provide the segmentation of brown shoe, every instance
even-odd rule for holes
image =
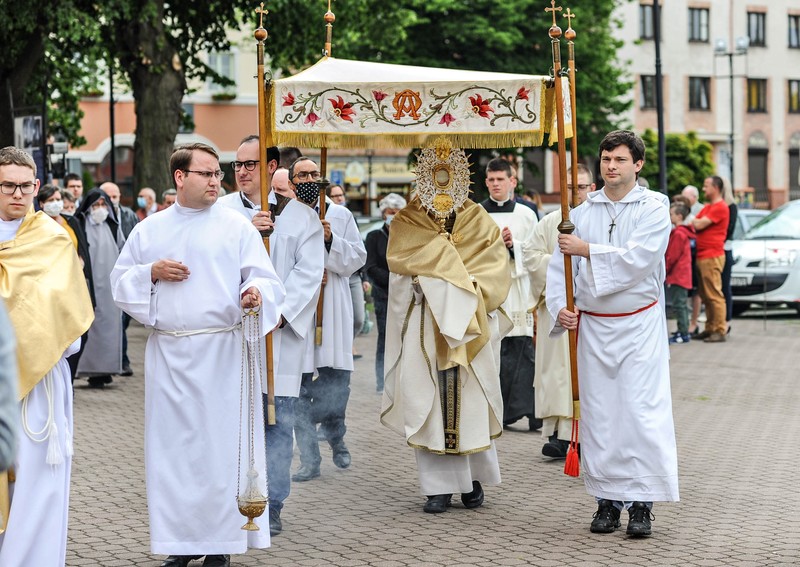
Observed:
[[[711,333],[708,337],[704,339],[704,342],[709,343],[717,343],[726,342],[726,336],[720,333]]]
[[[711,336],[712,333],[708,332],[710,331],[705,331],[695,333],[691,335],[691,338],[695,340],[704,340]]]

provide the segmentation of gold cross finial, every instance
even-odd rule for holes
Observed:
[[[570,8],[568,6],[566,13],[562,16],[568,19],[568,27],[572,28],[571,27],[571,21],[575,16],[575,14],[571,12]]]
[[[556,19],[556,12],[562,10],[562,7],[557,7],[555,6],[556,2],[555,0],[551,0],[551,8],[545,8],[545,12],[552,12],[553,22],[553,26],[557,26]]]
[[[263,1],[260,5],[260,8],[258,8],[254,11],[259,15],[259,27],[262,28],[263,26],[263,17],[269,13],[268,10],[264,10],[264,5]]]

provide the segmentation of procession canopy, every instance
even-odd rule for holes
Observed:
[[[454,147],[471,148],[525,147],[541,145],[545,132],[554,140],[557,133],[555,122],[555,96],[551,77],[529,75],[430,68],[359,61],[323,57],[318,63],[296,75],[272,82],[269,97],[270,109],[268,119],[269,145],[345,149],[368,149],[425,147],[435,138],[445,136]],[[564,98],[565,113],[569,124],[570,103],[568,93]],[[562,92],[569,93],[565,78],[561,78],[565,87]],[[572,136],[569,126],[565,137]]]

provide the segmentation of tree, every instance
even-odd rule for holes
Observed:
[[[24,0],[6,0],[0,4],[0,28],[5,43],[0,55],[0,146],[14,145],[14,116],[20,109],[29,108],[36,114],[44,103],[48,103],[48,134],[59,132],[71,143],[78,144],[85,142],[79,135],[81,113],[78,107],[80,94],[96,85],[95,69],[97,60],[103,55],[97,46],[98,36],[97,18],[93,3],[82,0],[51,2],[44,7]]]
[[[695,132],[690,132],[686,134],[669,133],[665,136],[667,159],[667,183],[669,196],[679,194],[686,185],[690,184],[700,187],[703,183],[704,179],[714,174],[716,167],[712,159],[713,151],[711,144],[698,138]],[[648,180],[659,179],[659,162],[657,138],[657,132],[647,129],[642,136],[647,148],[647,154],[645,164],[640,174]]]

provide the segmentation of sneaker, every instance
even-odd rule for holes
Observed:
[[[719,343],[726,342],[726,336],[720,333],[711,333],[709,336],[703,339],[707,343]]]
[[[651,521],[656,518],[643,502],[633,502],[629,510],[629,520],[626,531],[627,535],[640,537],[651,535]]]
[[[691,336],[687,333],[683,334],[679,332],[674,332],[669,338],[669,344],[682,344],[690,342]]]
[[[614,505],[612,501],[604,499],[598,500],[598,509],[594,514],[590,529],[591,533],[613,533],[621,524],[619,520],[620,516],[620,511]]]

